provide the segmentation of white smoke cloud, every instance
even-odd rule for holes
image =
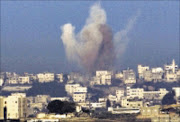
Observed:
[[[129,20],[127,25],[124,29],[120,31],[115,34],[113,40],[112,39],[112,35],[111,31],[107,25],[106,22],[106,13],[99,3],[96,3],[91,7],[89,12],[89,16],[86,21],[86,23],[80,32],[76,34],[74,33],[75,27],[71,25],[73,24],[68,23],[64,25],[61,27],[62,33],[61,38],[63,42],[66,51],[66,55],[69,62],[70,61],[75,62],[81,66],[82,66],[88,71],[92,71],[93,68],[97,68],[97,66],[101,65],[101,67],[109,65],[112,65],[114,59],[114,55],[118,56],[119,54],[122,55],[129,41],[128,37],[128,33],[133,27],[140,13],[139,11],[134,17]],[[114,52],[114,48],[115,46],[115,55]],[[113,48],[113,44],[114,42],[114,47]]]
[[[102,9],[100,4],[95,4],[91,7],[90,11],[89,16],[86,21],[86,23],[82,30],[77,34],[74,33],[74,31],[75,27],[74,27],[70,24],[69,23],[64,25],[61,27],[62,33],[61,39],[62,39],[66,52],[67,57],[69,61],[74,61],[78,63],[80,63],[80,60],[83,64],[84,65],[92,65],[87,63],[88,62],[94,62],[97,56],[99,47],[102,42],[102,35],[99,28],[101,24],[105,24],[106,22],[106,14],[104,10]]]
[[[65,48],[67,59],[70,61],[77,61],[77,48],[76,50],[77,46],[77,42],[75,38],[75,34],[74,33],[75,27],[74,27],[69,23],[67,24],[65,24],[62,28],[61,26],[62,33],[61,38],[63,42]]]
[[[115,49],[116,57],[119,58],[124,52],[129,42],[129,39],[128,34],[133,28],[136,22],[138,17],[139,17],[141,12],[140,11],[139,9],[136,14],[136,15],[129,19],[129,20],[125,28],[124,29],[119,31],[120,32],[115,33],[114,38],[113,42],[114,40]]]

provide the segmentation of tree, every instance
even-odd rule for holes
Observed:
[[[162,100],[162,105],[165,105],[176,104],[176,100],[174,99],[175,93],[174,91],[175,90],[171,91],[164,96]]]
[[[106,104],[106,108],[107,108],[111,106],[111,103],[109,99],[107,99]]]
[[[75,103],[65,101],[55,100],[53,101],[52,101],[48,104],[47,108],[50,114],[51,113],[61,114],[74,112],[76,110],[75,107]]]

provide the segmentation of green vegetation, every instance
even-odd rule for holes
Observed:
[[[162,105],[167,105],[176,104],[176,100],[174,99],[175,93],[174,91],[171,91],[165,95],[162,100]]]
[[[57,100],[53,100],[55,101],[51,101],[48,105],[47,108],[50,114],[51,113],[59,114],[70,113],[75,112],[76,108],[75,110],[75,103],[71,102]]]
[[[33,83],[32,85],[32,89],[31,87],[27,92],[26,90],[27,96],[35,96],[39,94],[44,95],[50,95],[52,97],[62,97],[67,95],[67,92],[66,94],[64,84],[55,82],[43,83],[35,82],[37,83]]]

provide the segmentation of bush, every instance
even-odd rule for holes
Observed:
[[[70,113],[75,112],[76,108],[75,110],[75,103],[65,101],[55,100],[53,101],[52,101],[48,104],[47,108],[49,113],[62,114],[66,113]]]

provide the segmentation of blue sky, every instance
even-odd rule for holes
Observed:
[[[65,54],[64,48],[61,39],[60,40],[61,32],[60,27],[66,23],[72,23],[76,28],[76,33],[84,26],[86,18],[88,17],[89,9],[95,2],[88,1],[86,2],[78,1],[74,2],[70,1],[67,2],[63,1],[48,1],[44,2],[40,1],[21,1],[17,2],[9,1],[1,1],[1,66],[3,71],[15,71],[20,73],[25,72],[41,72],[45,71],[58,72],[63,72],[74,71],[76,70],[75,66],[68,64]],[[141,10],[141,14],[137,20],[135,25],[128,35],[130,41],[122,59],[116,61],[116,67],[120,70],[126,68],[126,67],[135,68],[137,64],[141,64],[153,66],[161,66],[165,63],[170,62],[174,57],[178,64],[179,54],[179,1],[134,1],[136,2],[128,1],[101,1],[101,6],[105,9],[107,16],[107,23],[112,29],[113,33],[123,29],[131,17],[136,14],[137,10]]]

